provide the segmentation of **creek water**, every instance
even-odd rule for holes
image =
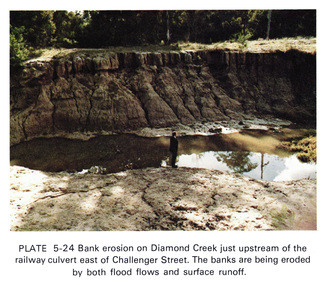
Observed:
[[[109,173],[135,168],[158,167],[169,166],[169,137],[146,138],[128,134],[109,136],[100,136],[86,141],[58,138],[47,139],[43,138],[31,140],[11,147],[10,154],[11,165],[19,165],[38,170],[55,172],[59,171],[78,172],[97,166]],[[281,151],[276,148],[281,139],[285,139],[285,133],[279,134],[256,131],[231,134],[222,134],[210,136],[179,136],[179,153],[176,164],[180,167],[196,167],[221,170],[240,173],[256,179],[271,180],[292,180],[304,178],[316,178],[316,163],[303,163],[298,160],[296,155]]]

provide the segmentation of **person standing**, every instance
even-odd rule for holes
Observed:
[[[170,149],[169,149],[171,153],[171,165],[173,168],[177,168],[176,163],[175,165],[178,151],[178,147],[177,132],[172,132],[172,136],[170,138]]]

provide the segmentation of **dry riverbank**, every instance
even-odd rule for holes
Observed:
[[[10,166],[10,185],[11,231],[50,231],[54,230],[67,231],[80,231],[161,230],[272,230],[276,229],[305,230],[316,229],[316,180],[303,179],[298,181],[270,182],[252,179],[242,175],[214,170],[185,168],[173,169],[164,167],[133,170],[110,174],[77,173],[69,174],[64,172],[56,173],[48,173],[17,166]]]

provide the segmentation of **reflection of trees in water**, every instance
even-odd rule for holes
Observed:
[[[264,167],[269,164],[269,161],[265,163],[264,162],[264,153],[261,153],[261,179],[263,179],[263,177]]]
[[[222,161],[231,169],[235,172],[240,173],[250,172],[250,171],[254,169],[259,165],[256,163],[252,163],[249,157],[250,152],[244,151],[231,151],[233,152],[222,153],[218,153],[217,155],[217,159],[218,161]]]

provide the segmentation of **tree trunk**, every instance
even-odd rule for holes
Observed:
[[[269,40],[270,35],[270,31],[271,17],[272,10],[269,10],[268,15],[268,21],[267,34],[267,38],[265,39]]]

